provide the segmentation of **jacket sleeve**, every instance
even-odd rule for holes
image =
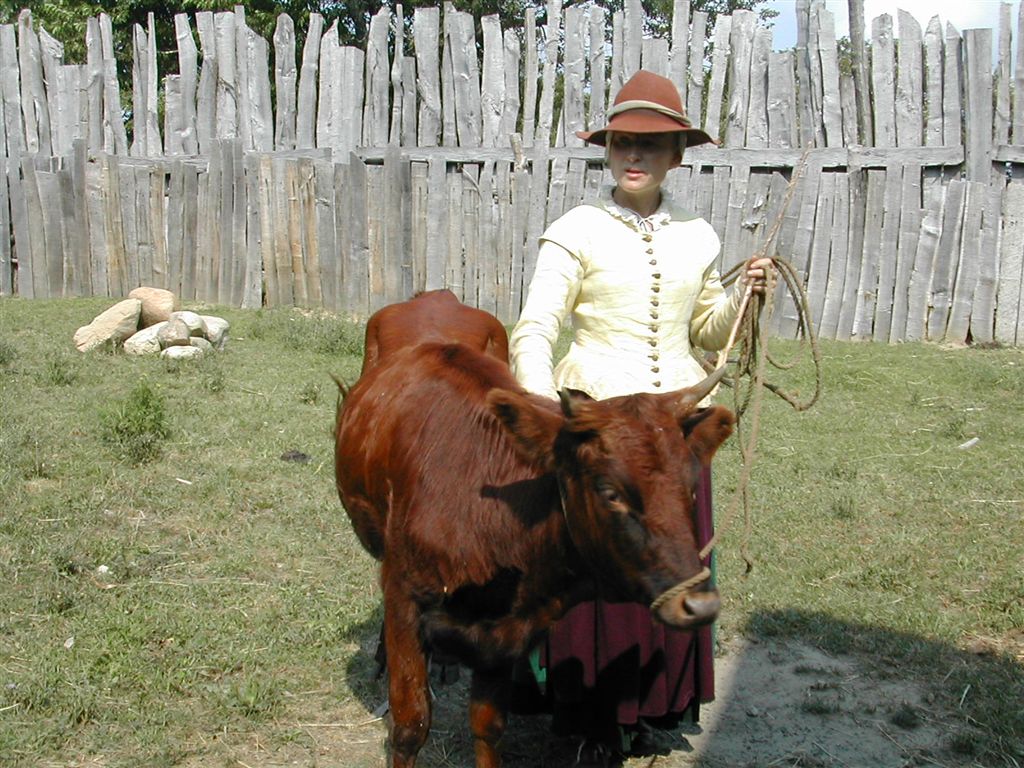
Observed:
[[[553,373],[553,349],[561,328],[573,307],[578,295],[583,275],[583,265],[568,249],[548,240],[542,240],[534,275],[531,281],[522,313],[511,334],[509,344],[511,368],[514,376],[527,391],[557,399]]]
[[[690,336],[691,344],[709,351],[720,350],[725,346],[742,302],[743,285],[738,281],[730,295],[726,293],[717,270],[713,264],[704,271],[703,286],[696,300],[690,322]]]

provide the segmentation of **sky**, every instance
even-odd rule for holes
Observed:
[[[871,20],[886,12],[893,17],[894,36],[898,37],[898,8],[913,15],[921,25],[923,32],[932,17],[938,15],[944,29],[947,22],[952,24],[960,32],[966,29],[985,27],[993,29],[993,47],[997,46],[1001,0],[864,0],[865,39],[870,40]],[[796,27],[795,0],[769,0],[765,6],[779,11],[779,16],[774,19],[773,36],[773,46],[775,50],[784,50],[793,47],[796,41]],[[837,38],[848,35],[848,0],[826,0],[826,8],[834,14]],[[1011,5],[1011,29],[1016,37],[1020,0],[1014,0],[1007,4]]]

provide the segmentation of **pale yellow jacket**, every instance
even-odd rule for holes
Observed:
[[[715,264],[721,247],[718,236],[705,220],[676,206],[663,189],[660,209],[646,219],[612,202],[610,187],[595,202],[575,207],[550,225],[542,236],[536,268],[522,313],[510,336],[510,361],[514,375],[527,390],[554,398],[560,388],[579,389],[598,399],[639,392],[668,392],[698,383],[706,374],[694,355],[694,347],[716,351],[725,345],[740,305],[739,291],[726,295]],[[554,367],[552,350],[562,324],[571,317],[574,338],[565,357]]]

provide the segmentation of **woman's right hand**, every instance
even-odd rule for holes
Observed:
[[[769,276],[773,276],[774,270],[774,263],[772,259],[768,257],[763,257],[757,258],[753,257],[747,262],[741,282],[746,286],[750,285],[754,293],[763,295],[766,291]]]

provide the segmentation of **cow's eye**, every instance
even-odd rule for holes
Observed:
[[[609,483],[599,483],[597,487],[597,492],[599,496],[606,505],[610,507],[616,507],[625,508],[625,500],[617,487]]]

